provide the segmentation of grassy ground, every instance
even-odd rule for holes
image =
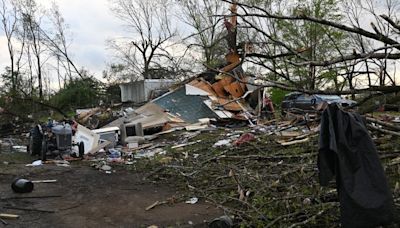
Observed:
[[[167,164],[161,157],[147,161],[151,180],[172,184],[179,188],[182,193],[188,196],[195,196],[207,201],[223,209],[225,213],[234,217],[237,226],[274,227],[292,227],[296,226],[313,227],[339,227],[339,206],[334,182],[330,187],[320,187],[317,177],[317,147],[318,139],[317,135],[313,136],[309,142],[288,146],[282,146],[275,141],[276,137],[259,132],[253,132],[256,136],[256,141],[245,144],[239,147],[227,147],[215,148],[211,146],[218,140],[227,138],[233,134],[249,131],[249,128],[236,131],[228,130],[221,130],[202,134],[190,140],[192,142],[201,141],[193,145],[178,149],[168,149],[166,157],[170,157]],[[396,202],[397,211],[400,211],[399,201],[400,197],[400,163],[394,163],[400,156],[400,139],[386,136],[377,136],[377,144],[381,160],[384,165],[387,177]],[[175,134],[177,139],[181,138],[179,134]]]
[[[287,146],[280,145],[277,141],[277,136],[269,135],[262,131],[249,128],[239,129],[219,129],[199,134],[181,131],[165,135],[154,142],[164,149],[166,153],[151,158],[137,159],[133,165],[113,165],[113,167],[127,172],[125,178],[129,178],[129,172],[132,177],[140,173],[144,175],[139,177],[170,190],[174,189],[180,201],[193,197],[199,198],[201,203],[212,204],[233,218],[236,227],[292,227],[296,226],[309,227],[339,227],[339,206],[334,182],[328,187],[321,187],[318,182],[317,167],[318,134],[311,135],[309,142]],[[386,135],[374,134],[373,136],[395,200],[396,210],[400,212],[400,138]],[[0,174],[16,172],[24,164],[30,163],[33,159],[21,153],[0,153]],[[213,147],[214,143],[220,140],[238,137],[247,131],[255,135],[256,140],[239,146],[231,146]],[[76,185],[85,186],[85,179],[94,174],[88,172],[85,178],[76,181]],[[174,150],[172,146],[184,143],[194,143]],[[78,167],[90,166],[87,162],[73,163]],[[13,165],[4,165],[3,160]],[[152,188],[148,187],[143,191],[147,191]],[[116,211],[119,206],[115,205]]]

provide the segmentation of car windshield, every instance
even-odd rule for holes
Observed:
[[[342,99],[340,96],[336,95],[315,95],[318,97],[322,99],[323,100],[338,100]]]

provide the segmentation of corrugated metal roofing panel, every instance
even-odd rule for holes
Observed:
[[[190,96],[186,95],[185,87],[184,86],[176,90],[163,95],[163,96],[156,99],[152,101],[170,112],[178,116],[189,123],[193,123],[198,122],[198,119],[205,118],[217,118],[217,116],[210,108],[205,105],[203,101],[209,97],[194,96]]]
[[[135,102],[140,103],[146,101],[145,93],[144,82],[142,81],[138,81],[136,82],[135,82],[123,84],[120,85],[121,93],[121,101],[124,102]]]

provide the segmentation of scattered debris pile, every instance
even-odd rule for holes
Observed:
[[[228,216],[229,223],[235,225],[269,227],[324,226],[339,225],[339,202],[334,182],[322,188],[318,182],[317,155],[320,124],[320,112],[297,114],[287,113],[285,120],[275,118],[274,113],[264,118],[263,111],[273,111],[263,90],[249,86],[246,82],[251,80],[233,69],[230,73],[202,74],[177,86],[169,92],[137,108],[129,108],[118,111],[97,108],[78,111],[76,120],[83,125],[73,125],[74,132],[71,136],[76,145],[83,144],[84,151],[79,157],[66,154],[61,156],[62,160],[36,161],[28,166],[55,165],[70,168],[75,160],[90,162],[92,167],[108,175],[118,175],[118,168],[122,167],[139,172],[144,172],[146,179],[176,186],[184,196],[181,200],[195,204],[199,201],[206,201],[222,209]],[[367,126],[371,131],[391,189],[397,212],[400,207],[400,164],[399,117],[382,116],[366,116]],[[160,201],[145,209],[148,210],[161,205]],[[80,151],[79,146],[72,146],[72,151]],[[12,145],[14,150],[19,150],[18,145]]]
[[[270,227],[321,226],[339,225],[339,203],[334,183],[322,188],[318,182],[317,157],[320,117],[310,118],[305,115],[288,120],[277,119],[257,121],[245,119],[246,125],[217,124],[225,121],[215,113],[215,106],[207,106],[204,101],[213,100],[211,95],[186,95],[187,91],[201,90],[184,86],[146,104],[140,108],[129,110],[126,115],[110,123],[103,128],[91,130],[79,125],[75,134],[75,140],[81,140],[86,144],[83,159],[63,155],[63,160],[49,160],[45,162],[35,162],[30,165],[55,165],[70,168],[75,160],[86,162],[99,171],[109,175],[118,175],[118,169],[122,168],[145,173],[145,178],[153,181],[176,186],[184,196],[181,200],[195,203],[199,201],[212,203],[225,211],[233,225]],[[397,134],[387,134],[387,131],[398,133],[397,117],[368,116],[366,120],[371,130],[393,194],[396,210],[400,209],[400,159],[400,142]],[[180,102],[175,102],[176,93],[180,96],[198,99],[199,104],[204,104],[208,115],[199,115],[191,119],[189,113],[200,113],[189,109],[178,109]],[[245,112],[222,109],[223,112],[231,112],[234,116]],[[163,205],[159,202],[148,209]]]
[[[188,144],[194,142],[183,149],[169,150],[165,156],[170,157],[169,163],[165,164],[159,160],[151,160],[148,167],[153,167],[148,176],[151,180],[179,186],[182,192],[186,193],[188,198],[195,196],[201,200],[209,202],[223,209],[227,215],[231,215],[236,225],[268,227],[294,227],[299,226],[314,227],[339,226],[339,204],[335,184],[331,183],[328,187],[321,187],[318,181],[317,159],[318,149],[318,131],[316,127],[310,130],[305,126],[290,127],[286,129],[278,124],[272,124],[273,128],[257,126],[249,130],[245,128],[238,130],[225,128],[205,134],[201,134],[190,140]],[[386,175],[395,200],[396,210],[400,211],[400,175],[398,171],[400,167],[399,157],[400,153],[399,138],[391,135],[383,135],[378,132],[374,136],[380,159],[384,166]],[[176,133],[177,138],[183,137]]]
[[[191,124],[199,122],[200,119],[208,118],[227,119],[235,119],[248,121],[252,124],[255,117],[255,113],[253,109],[245,99],[256,90],[249,90],[245,84],[228,75],[220,74],[214,76],[219,79],[212,84],[202,77],[198,77],[172,91],[167,93],[160,97],[153,100],[149,103],[134,111],[136,114],[148,117],[150,115],[155,118],[167,112],[172,117],[173,121],[161,117],[164,123],[171,122],[183,122]]]

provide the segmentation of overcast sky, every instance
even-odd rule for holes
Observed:
[[[84,67],[101,78],[101,71],[105,69],[106,63],[110,61],[110,52],[106,50],[106,45],[105,43],[107,39],[124,35],[124,31],[122,26],[122,22],[115,18],[109,8],[109,4],[108,0],[54,0],[59,6],[65,21],[69,26],[70,35],[72,39],[72,44],[69,50],[73,60],[79,68]],[[0,72],[4,72],[4,68],[9,65],[9,58],[3,31],[0,30]],[[37,0],[43,5],[48,7],[51,1],[49,0]]]
[[[109,8],[109,0],[54,0],[58,5],[66,23],[69,25],[69,38],[73,40],[69,49],[69,53],[78,68],[84,67],[97,76],[97,78],[101,78],[101,72],[106,68],[106,64],[112,61],[112,57],[111,52],[107,50],[106,44],[106,40],[123,36],[127,36],[122,25],[123,23],[113,15]],[[4,68],[9,65],[9,58],[3,31],[0,28],[0,73],[4,73]],[[36,1],[48,8],[51,6],[51,0],[38,0]],[[361,21],[368,24],[372,21],[368,17]],[[364,28],[371,28],[368,25]]]

